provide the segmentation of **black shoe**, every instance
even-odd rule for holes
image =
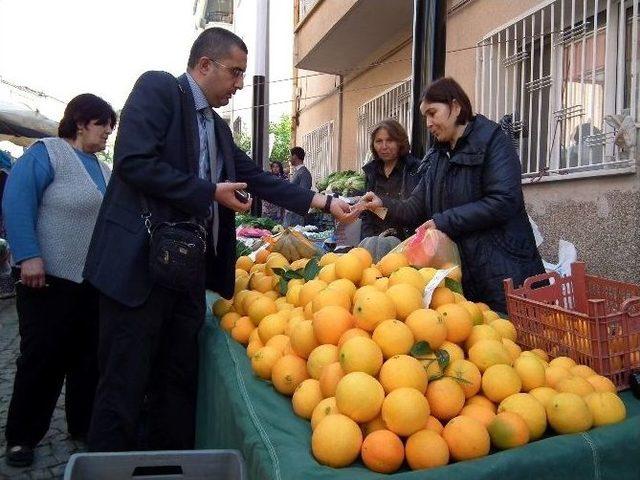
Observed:
[[[11,446],[7,446],[6,451],[6,458],[5,460],[8,465],[15,467],[25,467],[29,466],[33,463],[34,457],[34,451],[32,447],[24,445],[15,445]]]

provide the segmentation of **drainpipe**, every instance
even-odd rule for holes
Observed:
[[[291,137],[290,148],[297,144],[297,128],[299,124],[299,112],[298,97],[299,99],[298,91],[299,83],[298,79],[299,71],[295,65],[297,62],[297,40],[295,32],[295,25],[297,25],[299,16],[299,0],[295,0],[293,3],[294,39],[294,64],[292,67],[292,72],[293,84],[292,91],[293,99],[291,107]]]
[[[445,72],[446,42],[446,0],[414,0],[413,46],[412,55],[412,121],[411,138],[412,154],[418,158],[422,158],[429,147],[430,141],[419,107],[421,94],[425,87],[435,80],[443,76]]]
[[[342,138],[343,134],[342,130],[343,118],[343,92],[344,76],[339,74],[338,78],[339,82],[338,91],[338,100],[337,123],[337,154],[335,166],[336,166],[336,171],[340,171],[342,166],[341,156]]]
[[[252,137],[252,152],[253,160],[261,170],[268,164],[268,144],[269,140],[268,127],[269,116],[268,107],[268,90],[269,40],[269,0],[256,0],[256,24],[255,67],[253,79]],[[262,204],[260,198],[254,197],[251,209],[252,216],[261,216]]]
[[[297,131],[299,124],[299,85],[298,80],[299,70],[295,67],[293,67],[292,72],[292,76],[293,80],[292,95],[293,99],[291,109],[291,135],[290,148],[298,144],[297,139]]]

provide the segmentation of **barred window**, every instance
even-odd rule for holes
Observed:
[[[370,148],[370,134],[376,124],[385,119],[392,118],[398,121],[407,131],[410,139],[411,135],[410,131],[412,120],[411,95],[411,79],[409,79],[376,97],[359,107],[358,112],[357,153],[357,158],[355,163],[356,171],[359,171],[365,163],[371,159]]]
[[[314,185],[318,181],[324,178],[336,169],[334,162],[333,147],[333,134],[334,126],[333,121],[330,121],[303,136],[302,143],[302,147],[305,151],[305,156],[304,163],[311,173]]]
[[[310,11],[318,2],[320,0],[299,0],[299,6],[298,21],[301,21]]]
[[[634,152],[622,150],[614,144],[616,124],[608,115],[628,115],[638,122],[638,0],[549,0],[536,10],[486,36],[477,46],[476,100],[478,112],[500,123],[511,136],[521,159],[523,178],[557,177],[562,174],[576,176],[607,171],[634,171]]]
[[[206,9],[204,15],[204,19],[206,23],[222,23],[233,24],[233,19],[234,9],[233,0],[207,0]]]

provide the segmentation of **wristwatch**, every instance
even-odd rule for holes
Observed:
[[[327,196],[323,210],[326,213],[330,213],[330,208],[333,198],[331,195],[327,195]]]

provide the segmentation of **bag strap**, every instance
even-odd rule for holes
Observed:
[[[141,217],[147,230],[149,235],[152,236],[152,227],[151,218],[152,214],[151,214],[146,196],[140,191],[138,191],[138,196],[140,201],[141,207]]]
[[[180,95],[180,101],[182,117],[182,124],[183,132],[186,142],[186,152],[189,166],[194,155],[193,144],[190,140],[192,134],[187,119],[187,114],[189,107],[187,100],[187,93],[177,78],[176,81]],[[151,220],[152,215],[147,198],[142,192],[138,190],[138,194],[141,206],[141,216],[144,221],[145,226],[150,236],[152,235],[153,226]],[[200,226],[196,219],[192,218],[193,222]]]

